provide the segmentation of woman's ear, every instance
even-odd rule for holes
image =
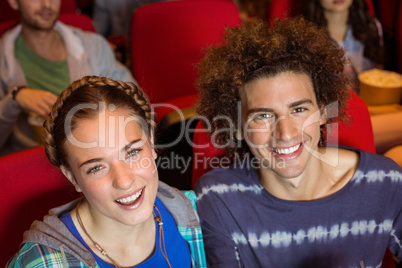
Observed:
[[[61,165],[60,168],[62,172],[73,185],[75,188],[77,192],[82,192],[82,191],[75,178],[71,171],[66,167],[63,165]]]

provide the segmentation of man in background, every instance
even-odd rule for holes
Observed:
[[[133,82],[135,81],[128,69],[116,60],[112,51],[106,40],[100,35],[84,31],[64,24],[58,20],[61,0],[40,0],[36,1],[24,0],[8,0],[11,7],[15,10],[19,10],[21,22],[4,34],[0,40],[0,156],[38,146],[39,143],[32,128],[27,121],[29,114],[34,114],[41,118],[46,118],[57,97],[71,82],[80,78],[85,75],[97,75],[109,77],[113,79]]]

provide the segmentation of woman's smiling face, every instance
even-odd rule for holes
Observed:
[[[90,119],[81,119],[68,137],[64,145],[68,160],[69,168],[62,166],[63,171],[78,191],[82,191],[88,202],[92,211],[97,217],[108,220],[112,219],[126,225],[135,225],[146,221],[152,214],[158,186],[158,175],[155,163],[156,154],[138,119],[139,117],[132,116],[128,110],[119,109],[112,111],[100,112],[98,116]]]

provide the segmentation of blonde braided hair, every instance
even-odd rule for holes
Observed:
[[[148,135],[153,135],[155,124],[153,120],[152,110],[147,97],[140,87],[130,82],[124,82],[117,80],[113,80],[109,78],[96,76],[86,76],[73,82],[62,92],[53,106],[49,116],[44,123],[45,131],[44,130],[45,150],[46,154],[50,162],[57,167],[64,165],[68,166],[66,155],[63,148],[63,145],[66,139],[66,132],[64,128],[64,123],[67,115],[70,110],[79,104],[88,103],[94,103],[98,104],[101,101],[132,110],[137,115],[145,119],[149,130]],[[80,116],[75,113],[73,117],[71,129],[72,130],[76,120],[80,118],[90,118],[98,111],[89,112],[87,108]],[[126,95],[119,93],[123,91]]]

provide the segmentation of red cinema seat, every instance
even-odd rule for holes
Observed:
[[[74,188],[60,170],[51,164],[46,157],[43,146],[6,156],[0,157],[0,173],[2,184],[0,198],[1,205],[0,208],[0,240],[8,243],[1,243],[0,248],[0,265],[4,266],[9,259],[18,251],[25,230],[28,230],[31,224],[35,220],[41,220],[47,213],[49,209],[61,205],[79,197]]]
[[[197,75],[196,63],[201,59],[205,47],[214,45],[221,40],[226,27],[238,26],[241,22],[237,7],[232,1],[222,0],[194,0],[190,1],[172,1],[153,3],[137,9],[133,15],[130,40],[131,46],[131,56],[134,77],[150,98],[151,103],[156,104],[166,103],[175,105],[180,109],[192,106],[197,96],[194,82]],[[165,108],[155,108],[157,122],[165,115],[174,110]]]
[[[399,49],[397,50],[398,64],[398,69],[401,74],[402,72],[402,49],[401,51],[402,43],[402,2],[400,2],[398,8],[398,15],[396,25],[396,34],[397,46]]]

